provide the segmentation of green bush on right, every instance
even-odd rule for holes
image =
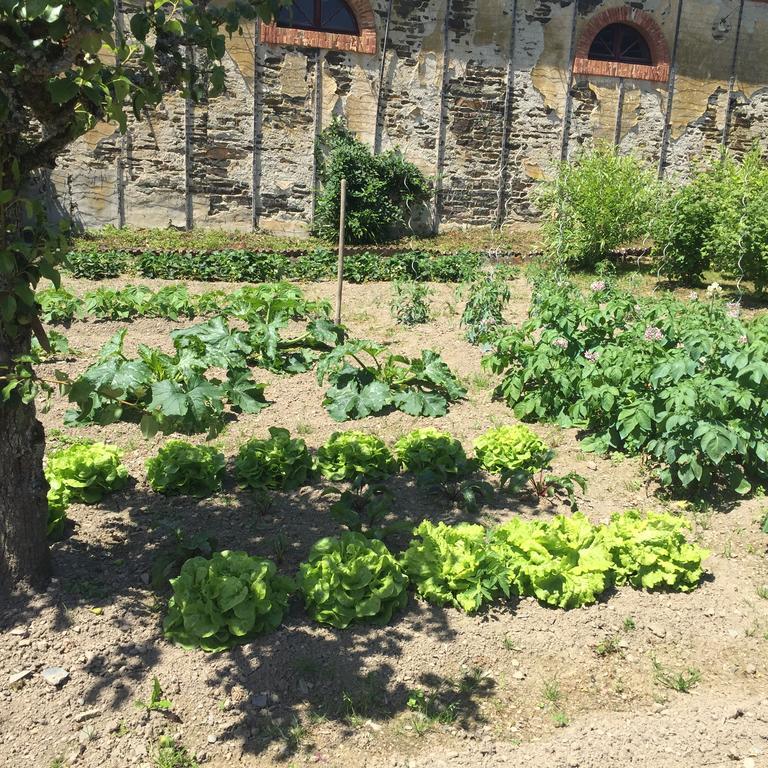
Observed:
[[[660,185],[653,171],[634,156],[617,154],[614,145],[600,144],[591,151],[584,152],[571,161],[560,164],[555,178],[542,184],[536,202],[542,213],[542,231],[546,255],[571,268],[591,268],[620,248],[648,236],[661,196]]]
[[[713,165],[699,170],[688,184],[682,186],[668,195],[653,227],[654,246],[653,254],[660,271],[671,279],[689,283],[698,283],[706,270],[711,269],[732,277],[741,277],[753,282],[757,291],[763,292],[768,284],[768,167],[757,147],[739,160],[727,154]]]

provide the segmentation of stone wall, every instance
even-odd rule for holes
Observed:
[[[740,154],[756,142],[768,150],[768,3],[757,0],[495,0],[392,0],[388,39],[384,40],[389,0],[354,0],[352,6],[365,16],[365,40],[343,51],[307,47],[311,42],[337,43],[306,33],[296,46],[285,33],[249,26],[227,48],[227,93],[207,104],[193,105],[173,96],[122,137],[108,126],[99,126],[77,142],[50,177],[58,207],[86,226],[115,225],[250,227],[300,234],[310,227],[316,182],[313,154],[314,138],[336,116],[342,116],[357,136],[378,151],[397,147],[436,182],[435,198],[425,224],[429,228],[499,224],[536,217],[531,192],[558,162],[599,141],[615,142],[622,152],[635,152],[671,178],[684,178],[695,164],[717,156],[725,145]],[[626,68],[621,77],[586,65],[580,57],[591,29],[619,15],[632,19],[666,56],[657,79]]]

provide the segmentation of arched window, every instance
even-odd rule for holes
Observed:
[[[280,7],[276,19],[278,27],[312,30],[334,33],[355,35],[359,34],[358,24],[354,14],[345,0],[293,0],[291,5]]]
[[[377,36],[374,13],[370,0],[292,0],[289,4],[278,9],[275,22],[261,25],[260,40],[266,44],[295,46],[370,54],[375,54],[377,46]]]
[[[653,62],[649,45],[639,30],[626,24],[616,23],[604,27],[595,37],[590,47],[588,57],[591,60],[620,62],[618,63],[652,66]]]
[[[652,15],[628,5],[603,10],[592,15],[580,25],[573,64],[573,74],[603,77],[614,77],[662,82],[668,82],[670,71],[670,50],[664,32]]]

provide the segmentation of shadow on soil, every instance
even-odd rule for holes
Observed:
[[[72,510],[88,533],[82,536],[77,524],[67,539],[52,545],[54,579],[47,594],[17,594],[0,607],[0,634],[35,620],[42,608],[53,608],[53,632],[72,627],[74,609],[107,610],[112,631],[120,636],[103,655],[88,656],[83,668],[89,677],[84,693],[85,707],[97,702],[122,716],[133,709],[133,699],[147,697],[146,686],[167,645],[154,631],[147,642],[135,637],[137,627],[159,626],[169,594],[167,586],[154,590],[148,582],[159,555],[174,553],[176,528],[188,539],[211,533],[217,549],[239,549],[277,561],[281,571],[292,575],[318,538],[340,533],[327,511],[331,502],[317,485],[291,494],[274,494],[269,504],[249,492],[231,488],[210,499],[166,498],[136,485],[107,497],[97,506]],[[403,727],[418,734],[437,724],[466,728],[481,721],[481,700],[493,695],[493,681],[470,669],[461,680],[433,674],[407,679],[399,671],[404,645],[417,633],[434,639],[445,660],[452,659],[450,613],[412,599],[408,607],[393,624],[382,628],[363,625],[340,631],[315,625],[307,619],[299,600],[295,597],[283,628],[252,643],[218,655],[189,652],[189,658],[213,690],[229,699],[230,725],[218,740],[233,742],[233,749],[256,755],[271,747],[278,759],[311,748],[311,727],[332,720],[348,735],[407,711]],[[397,518],[412,521],[496,521],[513,513],[550,514],[555,510],[548,504],[537,505],[533,496],[495,498],[486,516],[463,513],[440,495],[424,490],[402,476],[389,481],[396,500]],[[409,537],[403,535],[387,541],[394,551],[404,547]]]

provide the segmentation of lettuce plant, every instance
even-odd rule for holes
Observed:
[[[545,443],[531,430],[523,425],[507,425],[489,429],[475,440],[474,447],[477,458],[484,469],[489,472],[501,475],[504,482],[518,475],[527,477],[547,466],[552,455]]]
[[[502,592],[509,593],[504,569],[492,550],[487,546],[485,529],[480,525],[465,523],[449,526],[442,522],[436,525],[424,520],[414,531],[414,538],[402,557],[403,567],[420,595],[430,602],[440,605],[451,603],[469,613],[475,612],[486,602],[490,602]]]
[[[326,443],[319,448],[317,458],[318,469],[325,478],[335,481],[354,481],[363,478],[367,480],[381,479],[395,473],[397,469],[397,462],[384,442],[376,436],[357,431],[334,432]]]
[[[533,596],[545,604],[569,609],[595,602],[612,581],[613,562],[599,529],[580,513],[567,517],[560,514],[549,521],[526,521],[515,519],[496,528],[491,535],[491,548],[506,570],[506,578],[514,592],[522,596]]]
[[[98,502],[105,493],[123,488],[128,482],[128,471],[121,461],[122,452],[115,447],[100,443],[73,445],[50,454],[47,458],[45,475],[49,485],[48,498],[49,504],[55,507],[66,506],[71,502],[76,501],[91,504]]]
[[[250,556],[244,551],[225,551],[213,553],[212,558],[195,557],[186,561],[182,567],[179,576],[171,581],[173,591],[164,625],[165,637],[186,648],[199,648],[211,652],[219,652],[239,643],[248,642],[259,634],[276,629],[282,621],[293,586],[292,581],[278,574],[274,563],[268,560]]]
[[[311,479],[314,471],[313,460],[303,439],[291,439],[289,431],[283,428],[271,427],[269,431],[270,437],[266,439],[253,439],[243,444],[236,459],[235,465],[236,477],[241,484],[254,489],[293,490],[306,485]]]
[[[471,465],[460,442],[447,433],[431,427],[427,427],[414,430],[400,438],[395,444],[395,452],[400,463],[407,471],[415,474],[420,480],[433,483],[443,483],[457,480],[467,475],[471,469]]]
[[[149,459],[146,464],[148,482],[155,491],[168,495],[185,494],[202,498],[219,490],[225,465],[225,459],[222,453],[211,446],[197,446],[182,440],[170,440],[161,448],[156,456]]]
[[[690,524],[686,519],[665,513],[653,512],[643,515],[637,509],[614,514],[604,533],[605,544],[613,561],[615,572],[615,583],[620,586],[627,583],[634,587],[652,590],[659,588],[677,591],[691,591],[699,585],[703,573],[702,562],[709,555],[708,551],[686,540],[685,531],[690,529]]]
[[[398,562],[381,541],[368,539],[360,533],[347,532],[336,538],[323,538],[313,546],[306,561],[300,565],[299,587],[305,597],[307,610],[316,621],[343,629],[354,621],[368,621],[386,625],[395,611],[403,609],[407,602],[407,579]]]

